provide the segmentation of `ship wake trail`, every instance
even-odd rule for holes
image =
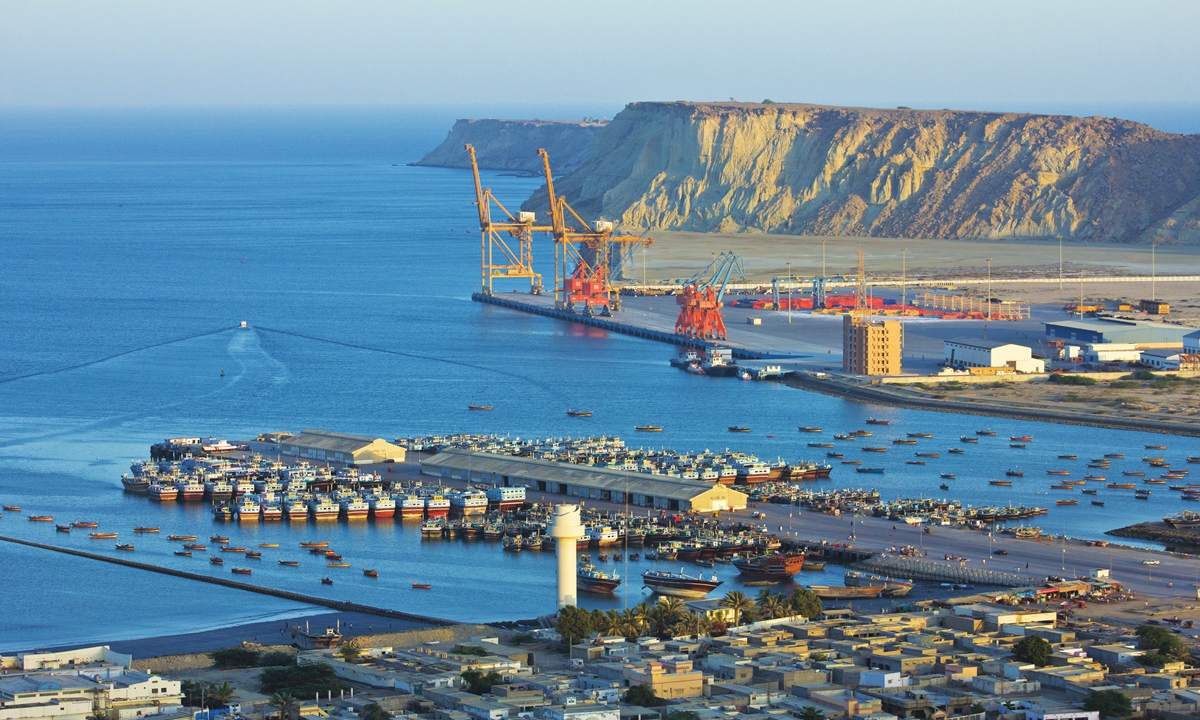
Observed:
[[[89,367],[115,359],[147,350],[232,331],[237,328],[225,326],[221,328],[153,343],[126,350],[107,356],[77,364],[54,369],[43,370],[12,377],[0,379],[0,385],[41,376],[48,376]]]
[[[441,363],[469,368],[524,381],[565,402],[567,397],[552,387],[530,376],[477,364],[440,357],[396,350],[319,337],[296,332],[269,328],[262,326],[255,326],[256,330],[349,348]]]

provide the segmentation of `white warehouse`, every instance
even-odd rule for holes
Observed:
[[[1032,358],[1032,348],[1025,346],[1007,342],[959,338],[945,341],[944,348],[946,366],[956,368],[984,367],[989,368],[1001,368],[1008,367],[1019,373],[1040,373],[1045,371],[1044,360]]]

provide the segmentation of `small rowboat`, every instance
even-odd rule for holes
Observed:
[[[989,485],[1002,486],[1011,486],[1013,481],[1000,480],[989,480]]]
[[[131,544],[117,544],[114,548],[118,550],[129,551],[135,551],[135,546]]]
[[[728,426],[728,431],[733,432],[744,433],[748,433],[752,430],[748,427],[738,426]]]
[[[930,452],[928,453],[915,453],[916,458],[917,457],[932,458],[936,458],[940,457],[940,453],[934,452]]]
[[[1033,437],[1029,436],[1010,436],[1010,441],[1017,442],[1031,442]]]
[[[956,479],[956,475],[952,473],[941,473],[940,476],[943,479]]]
[[[334,568],[343,568],[350,567],[351,564],[348,562],[343,562],[339,563],[327,563],[327,567]]]
[[[594,411],[579,411],[571,409],[568,409],[567,414],[570,417],[591,417]]]
[[[1070,475],[1070,470],[1048,470],[1047,473],[1049,475],[1062,476],[1066,476]]]
[[[922,466],[926,465],[926,461],[922,460],[906,460],[904,464],[913,465],[917,465]]]
[[[261,559],[262,553],[257,551],[251,550],[247,550],[245,553],[245,557],[248,559]]]
[[[799,429],[800,432],[814,433],[818,433],[822,432],[822,427],[801,426]],[[1197,458],[1197,461],[1200,462],[1200,458]]]
[[[242,547],[226,546],[222,546],[220,549],[221,552],[228,552],[245,553],[246,548]]]
[[[1165,450],[1167,446],[1165,445],[1150,445],[1148,444],[1144,446],[1145,449],[1158,450]]]
[[[1077,505],[1079,500],[1057,500],[1055,504],[1061,506],[1068,505]]]
[[[328,560],[335,561],[341,561],[343,558],[343,556],[339,554],[331,552],[324,554]]]
[[[325,577],[321,579],[321,583],[325,585],[332,585],[333,583],[332,579]]]
[[[11,505],[6,505],[2,507],[4,511],[15,512],[21,512],[22,509],[21,506]]]
[[[431,589],[431,583],[412,583],[412,589]]]
[[[977,430],[975,435],[984,436],[995,436],[997,433],[991,430]]]
[[[279,560],[278,563],[282,566],[296,567],[299,564],[298,561],[284,560]]]
[[[210,541],[214,543],[229,543],[229,537],[215,535],[210,536]]]
[[[197,539],[195,535],[169,535],[168,538],[169,541],[194,541]]]
[[[1102,501],[1094,500],[1090,502],[1092,503],[1091,504],[1095,506],[1099,506],[1103,507],[1104,506],[1104,502]]]
[[[485,405],[469,404],[467,409],[471,411],[489,411],[493,410],[493,405]]]
[[[365,577],[378,578],[378,572],[373,569],[363,569],[363,573]]]
[[[261,543],[257,546],[260,548],[278,548],[280,544],[276,543]]]
[[[248,568],[238,568],[234,567],[236,568],[232,568],[232,573],[242,575],[248,575],[252,574],[252,570]]]
[[[64,533],[70,533],[71,529],[70,525],[56,525],[56,531]]]
[[[188,557],[192,557],[192,551],[188,550],[175,550],[173,554],[177,556]]]
[[[880,447],[863,447],[862,450],[864,452],[869,452],[882,453],[887,451],[887,449],[884,445]]]
[[[907,437],[913,438],[917,438],[928,439],[933,438],[933,433],[917,432],[909,432],[911,433],[906,433]]]
[[[1105,487],[1112,489],[1133,489],[1137,486],[1132,483],[1108,483]]]
[[[949,447],[948,452],[952,454],[965,454],[965,451],[959,448],[950,448]]]
[[[89,534],[89,538],[97,540],[108,539],[113,539],[117,538],[118,533],[114,532],[95,532]]]
[[[1075,484],[1060,484],[1058,485],[1051,485],[1050,487],[1051,489],[1066,490],[1071,490],[1075,489]]]
[[[635,431],[640,432],[663,432],[663,426],[647,425],[641,426],[635,426]]]
[[[159,527],[136,526],[133,531],[140,534],[151,533],[159,533]]]
[[[1102,482],[1106,480],[1105,476],[1086,475],[1082,478],[1086,481]]]
[[[1120,459],[1125,458],[1125,455],[1121,453],[1111,453],[1103,455],[1105,458]]]
[[[53,522],[53,516],[32,515],[27,518],[31,521],[36,522]]]
[[[329,542],[325,541],[305,541],[300,543],[300,546],[306,548],[325,548],[329,546]]]
[[[1057,459],[1070,460],[1076,460],[1078,455],[1073,454],[1059,454]]]
[[[1144,477],[1146,473],[1145,472],[1129,471],[1124,471],[1122,475],[1129,477]]]
[[[1025,449],[1026,445],[1022,443],[1010,443],[1010,448],[1021,449]]]
[[[206,550],[207,548],[205,544],[193,543],[185,543],[183,547],[189,550]]]
[[[969,436],[960,436],[960,442],[967,443],[978,443],[978,438]]]
[[[860,460],[842,460],[840,464],[847,465],[861,465],[862,461]]]
[[[833,448],[835,445],[832,443],[808,442],[810,443],[807,443],[808,447],[821,448]]]
[[[223,558],[216,556],[210,556],[210,564],[219,565],[223,565]]]
[[[890,421],[885,419],[880,419],[871,417],[866,420],[866,424],[873,425],[888,425]]]
[[[71,527],[75,528],[86,529],[93,529],[98,527],[98,522],[90,521],[75,521],[71,523]]]
[[[1099,492],[1095,489],[1083,489],[1082,492],[1084,494],[1095,495]]]

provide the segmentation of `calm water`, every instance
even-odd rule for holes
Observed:
[[[468,173],[403,166],[440,138],[423,125],[398,124],[372,144],[321,143],[334,129],[318,127],[283,151],[233,163],[222,149],[271,133],[236,126],[209,128],[199,149],[159,127],[144,143],[115,128],[111,145],[92,143],[87,162],[66,162],[54,142],[19,147],[9,137],[0,169],[0,245],[6,261],[0,285],[0,502],[66,520],[86,517],[127,533],[136,524],[161,525],[162,538],[139,538],[136,559],[229,576],[203,559],[174,558],[164,535],[214,533],[209,514],[200,507],[159,507],[120,491],[119,475],[163,437],[198,434],[244,437],[268,430],[314,427],[381,436],[466,431],[533,436],[619,433],[634,443],[632,425],[652,419],[668,427],[655,441],[683,450],[735,446],[771,457],[817,457],[796,425],[822,425],[832,432],[859,428],[870,414],[894,420],[876,438],[884,442],[908,429],[935,432],[920,448],[944,453],[924,468],[902,464],[909,447],[864,459],[889,471],[869,480],[837,465],[833,486],[879,486],[887,497],[940,494],[938,472],[958,473],[950,494],[972,504],[1053,504],[1044,470],[1061,466],[1054,454],[1073,451],[1082,458],[1121,450],[1131,459],[1113,462],[1110,478],[1139,464],[1143,444],[1166,442],[1173,461],[1200,452],[1198,440],[867,407],[771,385],[690,376],[669,368],[670,347],[471,303],[479,253]],[[237,543],[280,542],[251,577],[256,583],[464,620],[516,619],[552,610],[553,556],[506,553],[485,543],[422,543],[417,531],[389,523],[327,526],[318,532],[355,563],[330,589],[316,583],[325,567],[281,568],[274,557],[303,556],[288,549],[319,531],[286,526],[222,527]],[[5,572],[0,649],[181,632],[304,611],[291,603],[1,544]],[[1037,522],[1048,530],[1098,538],[1106,529],[1181,509],[1176,494],[1156,485],[1152,501],[1135,503],[1125,491],[1101,491],[1109,507],[1054,508]],[[108,552],[111,546],[4,513],[0,534]],[[511,208],[533,191],[534,181],[490,174],[486,181]],[[999,432],[958,457],[944,454],[956,436],[989,426]],[[1009,490],[985,482],[1018,464],[1027,474]],[[1009,450],[1006,436],[1034,434],[1028,451]],[[565,418],[568,404],[595,410],[590,420]],[[466,403],[485,400],[497,407],[491,414],[467,413]],[[731,437],[724,428],[732,423],[754,426],[755,434]],[[417,579],[435,583],[432,593],[410,590]],[[380,569],[378,580],[361,578],[361,565]],[[335,344],[268,331],[277,329],[346,344]],[[729,587],[737,586],[728,567],[716,568]],[[627,602],[643,598],[636,581]]]

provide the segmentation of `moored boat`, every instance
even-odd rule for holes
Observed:
[[[882,593],[883,597],[904,597],[913,589],[914,583],[910,580],[904,580],[855,571],[848,571],[843,579],[846,587],[866,587],[873,588],[879,586],[883,587]]]
[[[723,583],[714,576],[707,580],[700,576],[688,576],[682,570],[678,573],[651,570],[643,573],[643,585],[657,594],[678,597],[696,599],[704,597]]]
[[[732,563],[737,569],[741,575],[752,581],[773,582],[785,582],[789,580],[804,567],[805,555],[801,553],[781,553],[747,558],[738,557],[732,558]]]
[[[605,573],[589,563],[585,563],[577,569],[577,587],[579,591],[597,594],[612,595],[622,581],[616,573]]]
[[[821,599],[851,599],[878,598],[884,592],[884,585],[873,585],[850,587],[841,587],[821,585],[811,585],[806,587]]]

